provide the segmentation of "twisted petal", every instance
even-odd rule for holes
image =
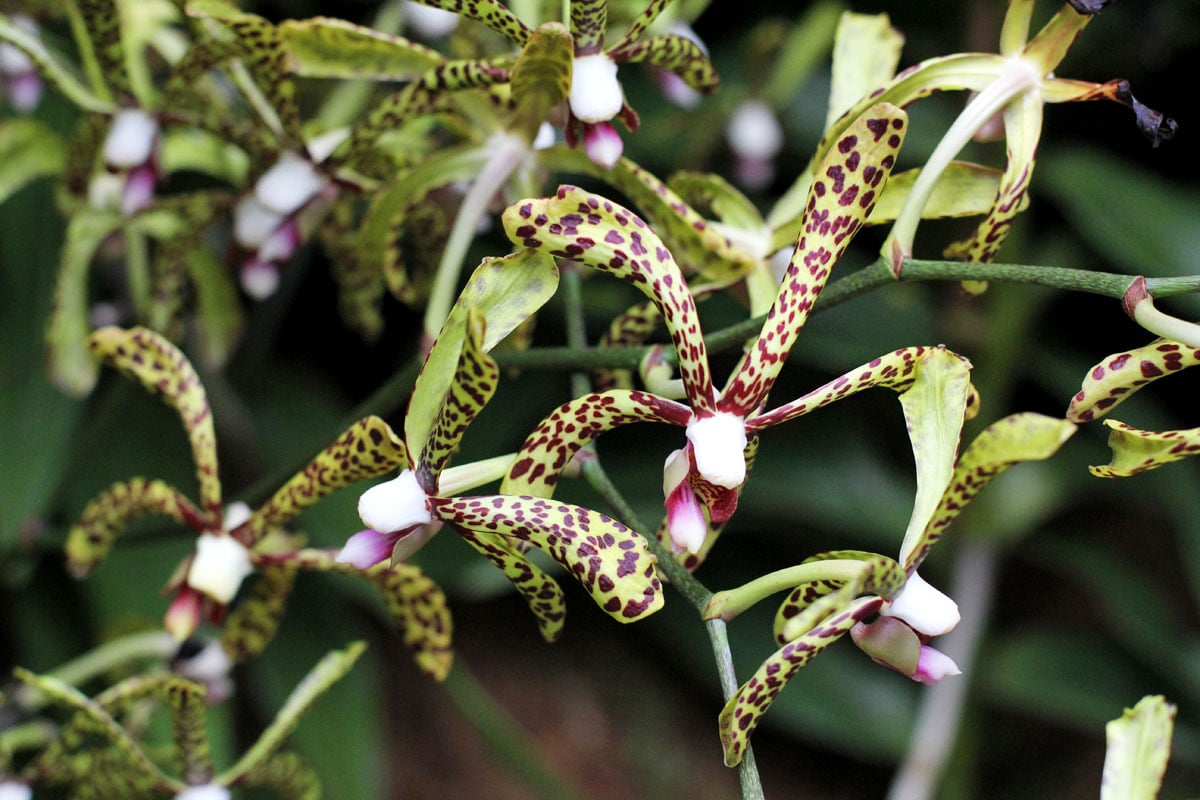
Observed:
[[[293,586],[297,571],[295,567],[274,563],[256,563],[257,577],[248,596],[242,599],[226,619],[222,627],[220,644],[224,652],[236,663],[241,663],[262,652],[274,637]]]
[[[519,46],[523,46],[533,32],[524,23],[503,4],[495,0],[469,0],[465,3],[461,0],[417,0],[423,5],[453,12],[480,23],[500,34]]]
[[[130,521],[147,514],[163,514],[182,524],[196,526],[203,525],[203,514],[174,488],[162,481],[136,478],[116,483],[89,501],[76,524],[70,529],[65,548],[69,571],[77,577],[85,577],[106,557],[116,537]]]
[[[1165,376],[1200,363],[1200,349],[1191,348],[1170,340],[1158,339],[1150,344],[1133,350],[1110,355],[1088,372],[1079,391],[1072,398],[1066,417],[1075,422],[1088,422],[1103,416],[1144,386]]]
[[[407,452],[402,441],[382,419],[373,416],[364,418],[353,424],[332,444],[311,460],[304,469],[290,479],[264,504],[254,512],[240,537],[251,548],[271,529],[286,524],[304,510],[331,493],[352,483],[385,474],[397,469],[406,469],[409,465]]]
[[[674,258],[647,224],[627,209],[604,198],[571,186],[561,186],[554,197],[524,200],[508,208],[503,215],[504,228],[512,241],[526,248],[545,251],[555,256],[571,259],[614,275],[632,284],[658,305],[669,330],[679,356],[680,370],[693,410],[713,412],[712,382],[708,366],[706,349],[693,298]]]
[[[645,62],[679,76],[689,86],[701,92],[710,93],[716,90],[719,84],[717,72],[700,46],[690,38],[676,34],[661,34],[619,46],[608,52],[615,61],[632,63]]]
[[[901,109],[887,104],[878,104],[853,123],[821,162],[809,192],[800,234],[777,297],[758,338],[721,395],[719,409],[747,417],[764,400],[838,259],[870,213],[890,173],[904,137],[907,117]]]
[[[295,74],[306,77],[343,78],[361,78],[398,81],[414,79],[443,60],[442,56],[432,49],[400,37],[338,19],[324,17],[302,20],[284,20],[277,28],[288,55],[289,68]]]
[[[106,363],[138,381],[150,392],[178,411],[190,441],[199,485],[199,496],[207,524],[213,528],[219,527],[222,515],[215,437],[211,412],[204,389],[193,367],[179,349],[160,335],[145,328],[124,329],[107,327],[94,332],[87,342],[92,352]]]
[[[1165,431],[1151,431],[1141,430],[1115,420],[1106,420],[1105,424],[1111,429],[1108,444],[1113,453],[1113,459],[1109,465],[1088,467],[1091,473],[1099,477],[1126,477],[1141,473],[1200,453],[1200,428]]]
[[[662,588],[655,569],[655,561],[643,539],[624,525],[601,514],[581,507],[539,498],[502,495],[432,500],[437,516],[454,528],[486,534],[496,534],[533,545],[543,550],[570,571],[603,610],[621,622],[634,621],[657,611],[663,604]]]
[[[560,475],[576,452],[602,433],[621,425],[633,422],[662,422],[685,426],[691,414],[686,406],[645,392],[625,390],[611,390],[605,392],[589,394],[564,404],[546,417],[526,439],[501,487],[502,492],[508,494],[526,494],[544,497],[551,496]]]

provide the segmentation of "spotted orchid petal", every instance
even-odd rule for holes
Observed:
[[[445,59],[435,50],[404,38],[335,18],[321,17],[304,20],[283,20],[277,28],[288,55],[288,65],[292,73],[304,77],[406,81],[415,79]]]
[[[75,577],[84,578],[106,557],[118,534],[133,520],[147,514],[159,514],[167,516],[179,523],[198,528],[204,526],[204,514],[175,489],[162,481],[136,478],[115,484],[89,501],[76,524],[70,529],[65,547],[68,569]]]
[[[575,42],[575,51],[578,56],[587,56],[598,53],[603,49],[607,25],[608,0],[576,0],[570,4],[570,32]]]
[[[223,651],[236,663],[241,663],[262,652],[274,637],[293,587],[297,571],[296,567],[265,562],[256,558],[256,578],[247,594],[226,618],[222,627],[219,640]]]
[[[407,451],[402,441],[382,419],[373,416],[364,418],[350,426],[339,438],[311,460],[304,468],[278,489],[269,500],[253,512],[239,536],[251,548],[272,528],[282,526],[324,497],[352,483],[407,468],[410,464]]]
[[[550,497],[563,470],[579,450],[602,433],[630,422],[663,422],[680,426],[686,425],[691,413],[686,406],[645,392],[625,390],[612,390],[604,392],[589,394],[564,404],[546,417],[526,439],[500,489],[507,494],[526,494],[542,497]]]
[[[773,623],[773,638],[778,645],[784,645],[809,628],[824,615],[829,613],[829,608],[838,601],[829,597],[841,591],[843,597],[864,593],[861,587],[865,586],[885,599],[895,595],[905,585],[905,575],[899,563],[879,554],[855,550],[839,550],[820,553],[806,559],[801,563],[805,565],[823,562],[844,562],[855,567],[853,579],[810,581],[796,586],[778,608]]]
[[[663,603],[662,587],[656,573],[655,561],[643,539],[624,525],[592,510],[552,500],[522,496],[501,495],[449,499],[435,498],[431,501],[437,516],[445,523],[458,529],[501,536],[538,547],[564,566],[583,586],[601,608],[614,618],[623,622],[635,621],[659,610]]]
[[[472,0],[468,3],[464,3],[459,0],[417,0],[420,4],[453,12],[486,26],[519,46],[524,46],[533,31],[519,19],[508,7],[497,0]]]
[[[763,402],[832,270],[851,239],[869,216],[893,166],[905,134],[907,117],[901,109],[886,103],[874,106],[850,126],[822,161],[811,187],[800,234],[774,304],[753,347],[730,380],[719,401],[718,409],[746,417]]]
[[[1079,390],[1072,399],[1065,417],[1075,422],[1088,422],[1104,416],[1127,398],[1148,384],[1182,369],[1200,364],[1200,349],[1189,347],[1167,339],[1157,339],[1149,345],[1109,356],[1089,370]]]
[[[573,260],[614,275],[634,285],[659,307],[677,350],[681,375],[692,407],[699,413],[711,413],[715,410],[706,350],[694,301],[676,262],[658,237],[641,219],[625,208],[601,197],[571,186],[561,186],[554,197],[524,200],[508,208],[503,215],[505,231],[513,242],[526,248]]]
[[[101,360],[137,381],[179,413],[190,441],[199,487],[200,503],[208,528],[219,528],[222,516],[221,489],[218,474],[216,443],[211,412],[204,389],[193,367],[180,350],[160,335],[145,328],[122,329],[114,327],[106,327],[94,332],[88,340],[89,349]]]
[[[1013,414],[991,424],[973,440],[957,461],[954,472],[936,509],[929,517],[923,530],[914,535],[911,527],[902,548],[901,561],[908,571],[917,569],[949,525],[985,485],[998,475],[1017,463],[1045,459],[1053,455],[1077,428],[1069,421],[1032,413]]]
[[[1200,428],[1163,431],[1141,430],[1122,422],[1109,419],[1104,422],[1111,429],[1108,444],[1113,454],[1112,461],[1107,465],[1089,467],[1089,472],[1098,477],[1129,477],[1200,453]]]
[[[666,7],[675,0],[650,0],[635,18],[630,26],[625,32],[614,49],[620,49],[641,38],[642,36],[659,17]]]
[[[511,89],[516,108],[509,129],[519,132],[526,141],[536,145],[536,138],[545,129],[547,113],[569,96],[573,86],[572,66],[574,50],[571,36],[560,22],[548,22],[538,27],[523,47],[511,73]]]
[[[79,14],[84,31],[93,51],[95,65],[102,77],[104,89],[112,98],[133,97],[133,87],[127,66],[123,32],[122,13],[117,0],[98,0],[79,5]]]

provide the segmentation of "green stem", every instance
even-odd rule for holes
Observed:
[[[712,597],[703,612],[706,619],[731,620],[765,598],[782,591],[791,589],[802,584],[818,581],[849,582],[860,578],[866,562],[850,559],[831,559],[806,563],[778,570],[753,580],[735,589],[717,592]]]
[[[720,619],[710,619],[705,623],[715,657],[724,699],[728,701],[736,692],[739,685],[728,641],[726,622]],[[765,797],[751,746],[747,743],[742,760],[738,768],[743,800],[761,800]]]

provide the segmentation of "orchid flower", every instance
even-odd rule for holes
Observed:
[[[16,669],[16,678],[50,702],[73,712],[45,747],[24,765],[17,776],[19,783],[0,778],[0,798],[15,800],[21,797],[20,787],[65,787],[84,791],[96,785],[96,774],[102,775],[104,796],[139,797],[172,797],[187,800],[229,800],[231,786],[271,789],[282,797],[314,797],[320,795],[320,782],[309,766],[293,753],[279,751],[286,738],[315,703],[352,668],[367,646],[357,641],[343,650],[327,653],[294,688],[274,720],[236,763],[218,774],[210,754],[205,685],[170,673],[135,675],[90,698],[57,677]],[[122,724],[131,708],[148,703],[160,704],[168,710],[179,775],[165,772],[152,744]]]
[[[768,412],[762,408],[782,365],[837,260],[867,216],[892,167],[904,136],[906,117],[902,110],[886,104],[875,107],[852,126],[825,160],[812,187],[802,230],[777,296],[761,332],[720,394],[714,391],[705,346],[693,298],[670,252],[647,225],[631,212],[607,200],[571,187],[561,187],[556,197],[517,203],[504,213],[505,230],[513,241],[526,248],[542,249],[616,275],[637,286],[657,306],[670,331],[676,349],[687,405],[644,391],[613,390],[580,397],[552,412],[526,441],[503,486],[503,490],[549,496],[570,456],[605,430],[633,421],[660,421],[686,428],[687,445],[668,456],[663,475],[671,548],[695,556],[705,545],[704,513],[716,526],[732,517],[746,472],[745,452],[758,432],[872,386],[905,387],[926,348],[907,348],[887,354],[798,399]]]
[[[1078,10],[1083,4],[1064,4],[1033,38],[1028,37],[1035,0],[1010,0],[1001,32],[999,54],[961,54],[931,59],[900,72],[890,83],[873,93],[870,102],[885,100],[902,105],[937,91],[966,89],[977,93],[946,133],[923,169],[883,249],[883,256],[898,275],[904,259],[911,256],[913,240],[923,206],[940,174],[967,142],[1001,113],[1007,142],[1005,171],[990,211],[971,236],[949,247],[947,256],[972,261],[991,261],[998,253],[1026,195],[1033,172],[1045,104],[1109,99],[1133,109],[1139,127],[1155,146],[1174,135],[1176,122],[1143,105],[1133,96],[1126,81],[1114,80],[1102,84],[1056,77],[1054,73],[1079,34],[1091,20],[1096,9]]]
[[[1107,414],[1136,392],[1159,379],[1200,363],[1200,348],[1172,339],[1160,338],[1147,345],[1108,356],[1089,370],[1067,411],[1067,418],[1080,423],[1093,421]],[[1200,453],[1200,428],[1160,431],[1143,430],[1109,418],[1105,423],[1111,430],[1108,441],[1113,455],[1111,464],[1089,467],[1090,472],[1099,477],[1126,477],[1145,472]]]
[[[278,490],[266,503],[252,511],[240,503],[223,510],[213,422],[206,394],[192,365],[174,345],[147,329],[102,328],[90,337],[89,344],[98,357],[155,393],[180,414],[190,442],[199,486],[199,505],[164,481],[139,477],[117,483],[90,500],[67,536],[66,551],[69,570],[79,578],[88,575],[107,555],[119,533],[131,520],[149,514],[165,515],[196,533],[196,551],[181,562],[165,589],[176,594],[165,616],[165,626],[179,641],[190,637],[205,616],[214,622],[222,620],[247,576],[260,573],[254,588],[226,621],[221,644],[231,657],[239,661],[263,649],[273,635],[298,569],[359,574],[358,570],[336,562],[332,551],[296,547],[281,527],[326,495],[357,480],[386,473],[403,459],[403,446],[377,417],[362,418]],[[414,565],[400,564],[369,570],[363,576],[379,588],[421,667],[436,677],[443,678],[450,666],[449,617],[442,591]]]
[[[557,272],[552,259],[540,253],[525,252],[514,257],[487,261],[476,272],[429,354],[413,392],[405,422],[405,444],[400,444],[399,476],[364,492],[358,510],[367,529],[350,538],[337,559],[364,569],[382,561],[396,563],[416,550],[445,525],[504,571],[528,602],[547,641],[558,637],[564,615],[562,594],[556,584],[520,552],[520,547],[537,546],[569,570],[607,613],[625,623],[656,612],[663,604],[662,588],[645,541],[621,523],[583,507],[528,496],[500,495],[453,497],[454,493],[482,481],[465,481],[446,467],[467,428],[491,398],[498,385],[499,369],[487,352],[548,298],[556,284]],[[491,326],[486,313],[474,304],[485,297],[492,298]]]
[[[644,62],[678,76],[691,88],[707,93],[714,91],[718,83],[717,75],[699,44],[687,36],[671,33],[643,37],[671,0],[652,0],[614,46],[605,48],[608,8],[608,0],[573,0],[570,4],[570,32],[573,42],[566,136],[571,147],[582,140],[589,157],[598,164],[610,168],[621,155],[623,144],[611,120],[619,118],[631,131],[636,132],[639,118],[626,101],[618,76],[618,64]],[[498,32],[520,47],[525,46],[534,31],[496,0],[465,4],[451,0],[422,0],[424,5],[455,11]]]
[[[918,367],[918,374],[901,398],[917,469],[917,492],[897,561],[877,554],[848,551],[825,553],[732,590],[715,593],[704,616],[728,620],[779,590],[791,590],[775,616],[774,635],[778,648],[728,700],[719,718],[727,765],[739,763],[758,721],[789,680],[810,660],[847,633],[872,659],[921,683],[930,684],[959,672],[953,661],[929,644],[929,640],[952,629],[959,620],[956,603],[919,576],[918,569],[952,522],[990,480],[1018,462],[1047,459],[1076,431],[1073,422],[1030,413],[1011,415],[988,426],[959,456],[958,447],[962,424],[972,411],[973,400],[967,360],[941,349],[932,351]]]
[[[43,84],[33,62],[25,52],[12,44],[4,42],[0,44],[0,82],[2,82],[4,94],[11,106],[18,112],[28,113],[34,110],[39,103],[43,92]],[[38,36],[38,25],[32,18],[23,14],[13,14],[12,24],[32,37]]]

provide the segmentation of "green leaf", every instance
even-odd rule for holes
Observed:
[[[506,257],[485,259],[474,272],[450,312],[416,382],[405,419],[405,440],[411,453],[423,453],[437,419],[438,413],[454,379],[466,332],[467,308],[475,308],[487,321],[482,350],[488,352],[545,303],[557,288],[558,271],[553,259],[543,253],[525,250]]]
[[[39,178],[61,173],[65,166],[66,146],[62,137],[48,125],[40,120],[28,118],[16,118],[0,121],[0,203],[2,203],[30,182]]]
[[[272,722],[255,743],[236,764],[217,778],[217,784],[229,786],[251,770],[267,762],[309,709],[328,689],[348,672],[367,647],[364,642],[355,642],[344,650],[331,652],[322,659],[295,688]]]
[[[432,49],[399,36],[389,34],[335,18],[319,17],[305,20],[284,20],[278,27],[279,36],[288,55],[288,66],[293,73],[305,77],[358,79],[382,81],[411,81],[422,73],[444,61],[444,57]]]
[[[1106,724],[1107,747],[1101,787],[1101,800],[1155,800],[1161,787],[1170,752],[1176,706],[1166,702],[1162,696],[1146,696],[1132,709],[1126,709],[1122,717]]]

